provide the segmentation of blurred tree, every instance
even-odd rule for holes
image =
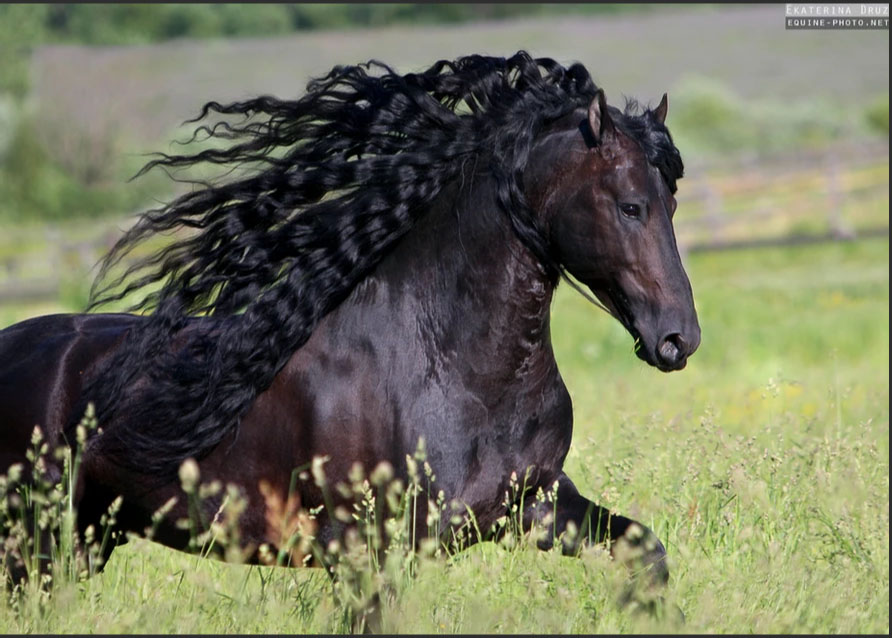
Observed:
[[[547,13],[608,13],[648,11],[660,5],[622,4],[475,3],[451,3],[359,3],[229,4],[70,4],[50,6],[47,27],[54,37],[89,44],[114,44],[154,41],[178,37],[203,37],[277,34],[294,30],[381,26],[394,23],[455,23],[476,20],[501,19],[524,15]]]
[[[159,30],[157,25],[163,21],[167,5],[123,4],[61,4],[52,6],[47,25],[49,37],[52,41],[112,45],[144,43],[156,40]]]
[[[0,93],[7,92],[20,99],[27,93],[29,83],[28,78],[30,54],[33,48],[43,42],[46,34],[46,25],[49,9],[49,5],[31,4],[0,4],[0,62]]]
[[[159,5],[157,15],[146,25],[151,33],[153,41],[173,39],[183,37],[194,37],[201,38],[221,36],[225,33],[223,16],[220,10],[223,5],[201,4],[187,4]]]
[[[229,36],[254,36],[273,35],[289,32],[294,30],[292,14],[287,4],[218,4],[220,5],[209,5],[219,13],[221,23],[222,35]]]
[[[371,27],[397,23],[457,23],[478,20],[490,20],[542,13],[559,14],[637,12],[651,10],[658,5],[624,4],[472,3],[304,3],[282,4],[259,3],[145,4],[87,4],[0,5],[0,41],[8,31],[8,39],[32,45],[45,41],[103,45],[139,44],[183,37],[196,38],[274,35],[298,30],[344,28],[352,26]]]
[[[865,119],[869,128],[873,131],[887,135],[889,134],[889,95],[887,94],[877,98],[866,107],[865,114]]]

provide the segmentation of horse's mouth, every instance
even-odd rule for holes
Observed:
[[[647,348],[644,347],[644,343],[640,333],[634,325],[634,316],[631,311],[628,297],[618,288],[611,286],[607,291],[608,307],[612,314],[623,326],[632,337],[634,341],[634,351],[637,357],[642,360],[651,365],[657,365],[653,358],[648,356]]]
[[[639,359],[663,372],[669,372],[679,370],[685,367],[687,361],[683,359],[680,365],[667,365],[657,357],[651,348],[646,347],[645,342],[635,324],[635,319],[630,307],[629,298],[620,290],[612,286],[607,292],[608,308],[612,314],[623,326],[632,337],[634,341],[634,352]]]
[[[634,350],[635,354],[639,359],[663,372],[669,372],[678,369],[664,364],[654,357],[650,349],[646,347],[644,342],[638,330],[633,326],[625,326],[627,330],[634,339]]]

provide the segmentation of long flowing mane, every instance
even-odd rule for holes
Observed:
[[[435,63],[424,72],[401,75],[380,62],[339,67],[309,82],[305,96],[292,101],[266,96],[228,104],[209,102],[193,122],[224,116],[196,130],[229,145],[188,155],[162,155],[142,169],[191,167],[206,164],[253,169],[228,183],[207,183],[160,208],[146,212],[104,259],[91,296],[91,309],[140,291],[148,294],[132,310],[148,311],[148,318],[131,328],[123,343],[87,383],[82,402],[93,401],[106,432],[94,442],[114,462],[148,473],[168,473],[187,457],[202,457],[234,430],[258,394],[265,390],[293,353],[305,343],[322,317],[338,306],[409,230],[469,159],[484,159],[496,180],[499,205],[520,238],[553,277],[561,272],[523,195],[522,175],[533,141],[543,125],[590,103],[598,88],[580,63],[565,68],[553,60],[520,52],[508,59],[475,55]],[[614,115],[622,129],[637,139],[673,189],[682,169],[680,157],[663,125],[628,110]],[[134,248],[152,236],[181,229],[197,231],[128,267],[116,278],[110,274]]]

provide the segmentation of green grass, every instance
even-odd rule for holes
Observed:
[[[735,171],[724,167],[696,173],[685,181],[678,195],[680,213],[676,222],[676,231],[679,242],[684,245],[706,242],[779,238],[791,235],[817,235],[829,233],[837,225],[859,234],[869,229],[888,225],[889,213],[888,184],[889,164],[888,149],[873,157],[866,154],[857,161],[841,161],[835,173],[818,161],[799,167],[781,162],[753,167],[737,167]],[[707,191],[718,201],[710,203]],[[829,151],[824,158],[833,157]]]
[[[655,620],[616,605],[624,572],[596,551],[577,560],[525,547],[483,544],[446,560],[421,562],[415,580],[397,580],[398,596],[385,612],[385,629],[398,632],[612,633],[645,631],[707,633],[889,633],[889,376],[889,314],[888,239],[849,243],[690,255],[686,259],[703,330],[703,343],[684,371],[665,375],[638,361],[622,328],[565,286],[560,289],[553,308],[553,338],[561,370],[575,403],[575,433],[565,468],[584,495],[650,525],[667,545],[673,577],[666,598],[684,611],[686,624]],[[177,552],[145,541],[136,541],[116,551],[103,574],[57,589],[50,604],[27,606],[18,613],[0,602],[0,628],[9,632],[310,633],[346,630],[326,578],[320,571],[230,565]]]

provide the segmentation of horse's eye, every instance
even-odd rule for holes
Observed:
[[[627,203],[623,203],[619,206],[621,212],[626,216],[632,218],[639,218],[641,213],[640,207],[636,204]]]

